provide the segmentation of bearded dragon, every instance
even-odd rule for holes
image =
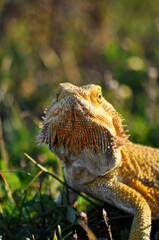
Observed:
[[[151,220],[159,217],[159,150],[151,147],[144,146],[130,142],[122,124],[123,119],[109,102],[102,96],[101,87],[97,85],[90,84],[85,86],[79,87],[73,85],[69,83],[61,83],[57,91],[57,96],[48,107],[41,131],[38,138],[39,143],[47,144],[50,150],[61,160],[61,164],[64,169],[64,173],[68,184],[75,189],[91,195],[98,199],[109,203],[125,211],[134,215],[132,226],[130,231],[129,240],[150,240]]]

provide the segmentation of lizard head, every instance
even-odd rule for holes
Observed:
[[[51,151],[55,153],[65,165],[70,165],[75,167],[83,167],[93,174],[97,175],[101,175],[118,165],[120,161],[120,147],[128,142],[128,137],[123,129],[122,120],[119,114],[115,110],[110,103],[107,102],[102,95],[101,88],[100,86],[91,84],[80,87],[75,86],[69,83],[61,83],[57,91],[56,99],[54,99],[48,107],[41,131],[38,138],[38,142],[43,143],[48,145]]]

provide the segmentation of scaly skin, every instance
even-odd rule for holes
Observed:
[[[131,228],[129,240],[150,240],[151,218],[159,218],[159,149],[144,146],[132,143],[127,138],[126,131],[123,130],[122,119],[112,106],[102,96],[101,91],[101,87],[92,84],[81,87],[78,87],[68,83],[63,83],[59,85],[56,98],[48,107],[41,131],[39,135],[38,141],[48,145],[51,151],[55,153],[61,161],[67,181],[74,188],[87,193],[99,199],[107,202],[134,215],[133,223]]]

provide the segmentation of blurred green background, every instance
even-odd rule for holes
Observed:
[[[55,198],[60,184],[46,176],[41,175],[40,179],[36,179],[27,189],[27,185],[40,170],[23,155],[25,151],[37,161],[51,169],[60,175],[59,161],[48,151],[47,147],[37,147],[35,140],[39,130],[39,124],[44,110],[55,96],[58,84],[66,81],[78,85],[82,85],[92,83],[101,85],[104,97],[123,115],[131,136],[129,140],[159,148],[159,80],[158,76],[159,62],[159,0],[148,1],[126,0],[113,1],[107,0],[92,1],[56,0],[0,0],[0,115],[0,169],[5,172],[0,172],[0,235],[7,239],[12,238],[12,233],[18,232],[14,225],[18,218],[28,217],[26,212],[22,214],[18,212],[17,201],[22,211],[23,206],[20,202],[25,189],[25,201],[28,201],[39,192]],[[6,233],[5,226],[14,226]],[[19,170],[24,172],[13,172],[5,173],[9,170]],[[17,227],[22,228],[23,224],[19,226],[17,221]],[[33,175],[27,175],[24,171]]]

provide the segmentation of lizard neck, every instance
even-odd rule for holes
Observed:
[[[65,175],[68,182],[76,182],[79,184],[83,184],[88,183],[92,181],[98,177],[101,176],[111,175],[111,172],[114,172],[114,168],[118,168],[121,162],[121,153],[120,148],[112,149],[109,150],[111,151],[103,152],[94,152],[89,149],[84,149],[80,154],[76,155],[76,154],[72,152],[65,152],[62,146],[59,148],[54,149],[54,153],[58,156],[61,161],[61,164],[64,170]]]

